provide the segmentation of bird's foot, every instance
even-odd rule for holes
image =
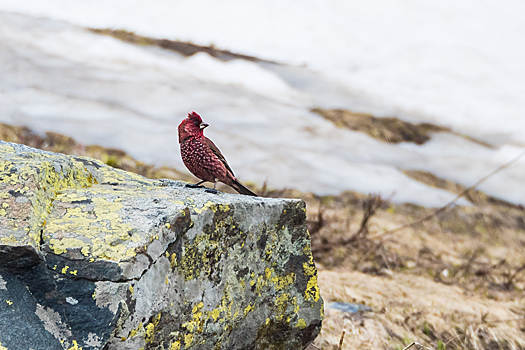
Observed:
[[[208,189],[205,189],[205,192],[214,194],[218,194],[219,192],[218,190],[210,188],[206,188]]]
[[[194,184],[189,183],[185,185],[185,187],[190,188],[204,188],[205,186]]]

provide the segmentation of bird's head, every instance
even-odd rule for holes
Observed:
[[[194,137],[204,137],[203,132],[204,128],[208,127],[208,124],[202,122],[200,115],[193,111],[193,112],[189,113],[187,117],[181,123],[178,127],[179,139],[179,143],[180,143],[189,138]]]

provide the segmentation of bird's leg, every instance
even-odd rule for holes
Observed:
[[[205,180],[203,180],[201,181],[196,184],[186,184],[185,187],[192,188],[200,188],[205,187],[200,185],[205,182],[207,181]]]
[[[216,194],[219,192],[216,189],[216,187],[218,180],[216,179],[215,178],[214,185],[213,189],[206,189],[205,192]]]

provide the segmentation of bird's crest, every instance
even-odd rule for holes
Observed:
[[[192,123],[198,122],[199,124],[202,123],[202,120],[199,114],[194,111],[193,110],[190,114],[189,112],[187,117]]]

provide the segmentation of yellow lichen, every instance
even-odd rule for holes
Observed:
[[[49,239],[49,246],[54,252],[54,253],[58,255],[67,252],[67,248],[82,247],[86,245],[82,240],[73,238],[70,238],[66,240],[60,239]]]
[[[255,310],[255,307],[253,305],[249,304],[244,310],[244,316],[247,316],[248,314],[249,313],[254,310]]]
[[[176,341],[172,343],[169,350],[179,350],[181,348],[181,344],[180,341]]]
[[[303,268],[306,276],[312,276],[316,274],[316,271],[315,266],[313,263],[313,259],[314,258],[310,257],[310,261],[303,264]]]
[[[189,321],[182,324],[182,326],[186,328],[191,332],[193,332],[197,327],[197,331],[200,332],[202,331],[201,324],[201,318],[203,314],[201,310],[203,306],[203,302],[199,303],[193,307],[192,312],[192,319]]]
[[[193,341],[193,334],[186,334],[184,337],[185,344],[185,348],[189,348],[191,345]]]
[[[275,287],[276,291],[278,291],[286,288],[293,284],[295,280],[295,273],[292,272],[284,276],[280,276],[272,278],[271,280]]]
[[[317,283],[317,276],[312,276],[309,280],[307,284],[307,287],[305,291],[305,300],[312,300],[315,302],[319,301],[320,293]]]
[[[305,292],[305,301],[312,300],[316,303],[320,297],[320,293],[317,282],[317,274],[313,260],[311,255],[309,261],[303,264],[303,268],[306,276],[310,277],[308,281],[307,286]]]
[[[69,249],[80,248],[83,255],[118,261],[126,260],[136,255],[134,248],[129,247],[128,242],[141,240],[137,235],[132,226],[124,222],[119,213],[124,204],[112,202],[102,197],[95,197],[90,200],[94,206],[93,211],[84,211],[81,207],[69,208],[63,216],[55,219],[47,225],[44,231],[45,238],[60,234],[66,236],[60,239],[49,239],[50,246],[56,254],[62,254]],[[77,195],[63,194],[58,197],[64,203],[75,199]],[[68,237],[68,232],[82,233],[82,240],[78,237]],[[131,192],[128,196],[134,196]],[[129,232],[133,232],[130,238]]]
[[[300,319],[299,319],[296,325],[297,328],[302,329],[306,328],[306,323],[304,319],[302,318]]]
[[[300,309],[300,307],[298,303],[297,302],[297,297],[295,297],[292,299],[292,303],[294,307],[294,313],[299,313]]]
[[[220,316],[220,310],[216,309],[214,309],[213,311],[212,309],[211,316],[212,316],[214,321],[216,321]]]
[[[145,335],[145,339],[146,343],[149,343],[153,341],[155,331],[155,327],[157,326],[159,322],[161,317],[161,313],[159,311],[159,313],[153,320],[153,321],[146,325],[145,329],[146,331]]]
[[[282,294],[276,298],[275,303],[277,311],[277,315],[276,316],[277,320],[282,320],[286,313],[287,306],[290,299],[290,295],[288,293],[284,293]]]
[[[137,328],[131,330],[128,336],[128,338],[131,338],[137,335],[137,334],[143,327],[143,325],[141,321],[138,326],[137,327]]]
[[[172,269],[177,266],[176,253],[173,253],[172,255],[171,253],[170,264],[171,269]]]
[[[270,268],[267,267],[265,270],[265,278],[268,279],[270,278],[272,272]]]
[[[73,340],[73,346],[68,349],[69,350],[82,350],[82,347],[79,347],[77,341],[75,340]]]
[[[0,243],[8,245],[7,244],[17,243],[17,240],[15,236],[11,234],[9,237],[1,237],[0,239]],[[1,209],[0,212],[1,214]]]

